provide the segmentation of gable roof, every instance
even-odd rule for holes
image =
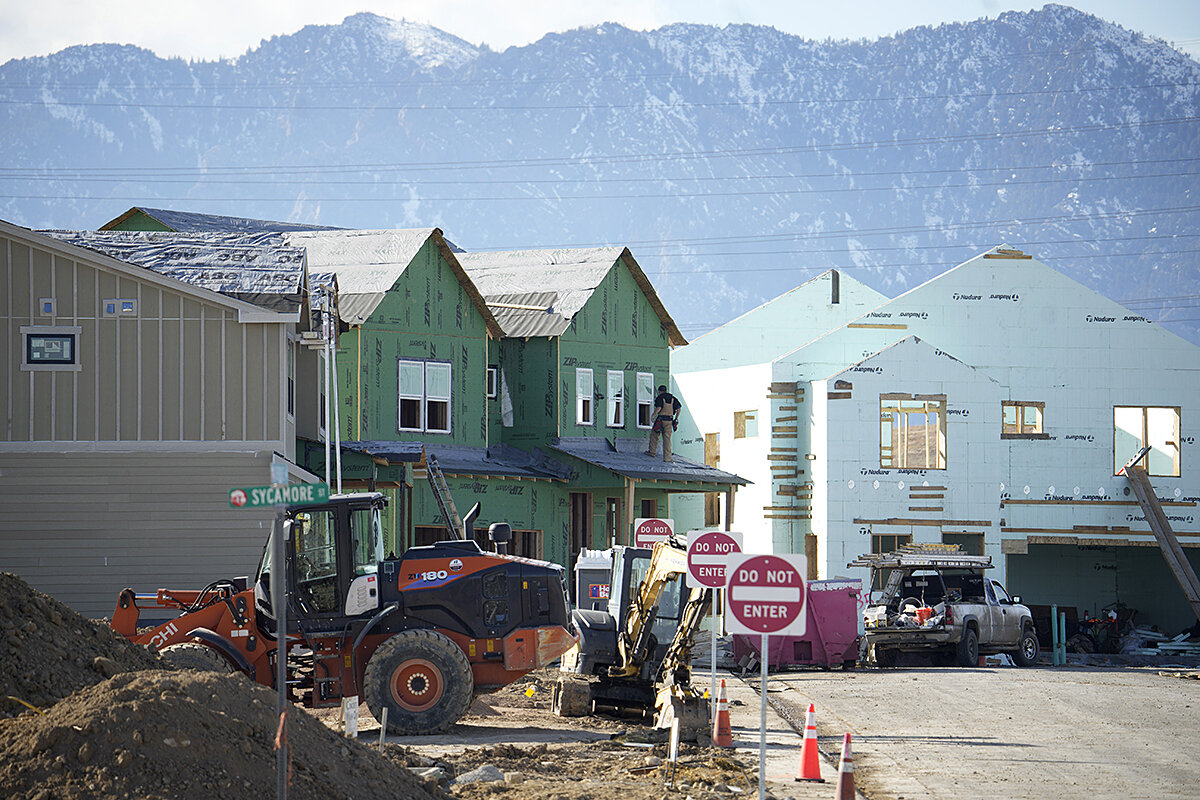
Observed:
[[[995,357],[1034,342],[1060,342],[1066,330],[1095,325],[1094,331],[1104,337],[1105,346],[1095,350],[1109,353],[1108,336],[1121,336],[1121,351],[1136,360],[1137,353],[1173,350],[1193,360],[1198,347],[1027,254],[1003,245],[989,249],[868,312],[777,358],[778,374],[801,375],[815,380],[857,362],[862,353],[872,353],[912,334],[954,352],[964,362],[986,371],[998,367]]]
[[[503,333],[482,295],[463,268],[451,246],[438,228],[400,230],[356,230],[344,229],[285,233],[284,238],[290,245],[306,250],[309,269],[315,274],[322,274],[321,283],[326,283],[325,273],[335,275],[338,289],[338,313],[343,322],[357,326],[369,318],[424,245],[431,240],[483,318],[489,334],[498,339]]]
[[[825,335],[829,331],[872,310],[889,301],[888,297],[839,270],[828,270],[739,316],[694,338],[688,346],[671,353],[672,374],[726,368],[768,362],[794,349],[799,345]]]
[[[680,346],[687,343],[627,247],[592,248],[466,253],[458,255],[462,265],[493,308],[506,337],[559,336],[568,329],[575,316],[618,262],[626,266],[667,332],[669,345]]]
[[[93,249],[81,247],[64,238],[40,231],[35,231],[0,220],[0,234],[19,239],[33,246],[44,247],[70,259],[85,260],[95,265],[137,281],[141,281],[194,298],[199,301],[226,307],[238,314],[239,322],[248,323],[295,321],[295,315],[273,311],[237,298],[148,269],[140,265],[130,263]]]
[[[38,231],[43,235],[135,265],[176,280],[236,298],[273,311],[292,313],[300,309],[307,289],[304,250],[288,245],[279,233],[190,233],[121,231]]]
[[[336,230],[329,226],[273,221],[144,207],[133,207],[118,217],[102,225],[98,230],[103,231],[119,230],[124,223],[141,216],[161,225],[165,231],[186,233],[223,232],[257,233],[308,230]]]

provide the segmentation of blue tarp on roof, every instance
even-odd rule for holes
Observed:
[[[342,443],[343,449],[386,460],[389,464],[421,461],[423,452],[435,457],[442,472],[448,475],[466,475],[564,480],[571,474],[568,466],[539,452],[531,453],[508,445],[500,444],[485,448],[457,445],[388,441],[355,441]]]
[[[250,233],[315,230],[337,230],[333,227],[298,223],[264,220],[143,207],[134,208],[151,217],[173,231],[194,233],[211,232]]]
[[[750,480],[674,455],[672,462],[663,462],[661,455],[651,456],[646,453],[647,438],[620,438],[613,440],[597,437],[574,437],[570,438],[558,438],[551,444],[551,449],[571,456],[629,478],[641,480],[656,480],[694,483],[747,485]]]

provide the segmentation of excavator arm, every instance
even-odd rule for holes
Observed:
[[[686,572],[687,566],[686,550],[668,539],[655,544],[648,569],[631,601],[617,644],[619,663],[609,668],[609,677],[635,677],[640,671],[645,661],[651,654],[651,631],[658,614],[658,605],[664,590],[669,583],[679,579]]]
[[[689,592],[674,635],[655,676],[662,685],[656,696],[656,726],[670,727],[672,720],[678,717],[682,728],[691,737],[708,725],[708,703],[691,685],[691,652],[695,634],[711,607],[712,591],[706,588],[693,588]],[[659,602],[668,583],[682,579],[687,570],[686,550],[671,540],[655,543],[648,569],[631,604],[618,644],[620,663],[608,669],[610,677],[630,677],[639,675],[647,658],[652,656],[650,631],[657,616]]]

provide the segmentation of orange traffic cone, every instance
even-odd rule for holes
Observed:
[[[805,729],[799,769],[794,781],[808,781],[825,782],[820,773],[820,758],[817,746],[817,737],[815,725],[815,706],[811,703],[806,714]]]
[[[733,747],[729,710],[725,680],[721,679],[716,704],[716,712],[713,719],[712,745],[722,747]]]
[[[851,734],[845,733],[843,747],[839,766],[835,800],[856,800],[856,794],[854,782],[854,774],[853,759],[851,755]]]

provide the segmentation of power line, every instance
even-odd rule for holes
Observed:
[[[616,164],[640,164],[676,160],[681,161],[720,158],[792,155],[806,153],[822,154],[855,150],[937,145],[1040,136],[1057,136],[1072,133],[1089,133],[1194,123],[1200,120],[1200,116],[1183,117],[1113,123],[1099,123],[1075,126],[1062,126],[1039,130],[1010,130],[987,133],[900,138],[867,141],[831,142],[807,145],[739,149],[682,151],[604,156],[541,157],[489,161],[485,160],[399,163],[395,165],[414,172],[459,169],[502,169],[506,168]],[[321,167],[313,167],[313,171],[321,171]],[[346,169],[344,165],[331,169]]]
[[[545,201],[597,201],[649,199],[708,199],[721,197],[781,196],[815,194],[837,194],[875,192],[905,192],[956,189],[978,190],[996,187],[1011,188],[1040,185],[1063,184],[1077,185],[1086,183],[1154,179],[1179,179],[1200,174],[1199,171],[1142,175],[1053,178],[1013,181],[887,186],[783,188],[697,192],[665,192],[659,193],[574,195],[557,192],[553,195],[535,194],[498,196],[416,197],[411,199],[423,202]],[[255,181],[230,180],[203,180],[195,182],[196,186],[218,185],[310,185],[312,181],[296,180]],[[321,181],[320,186],[349,185],[361,186],[370,185],[404,188],[406,184],[382,184],[370,181]],[[107,178],[75,178],[73,182],[113,182]],[[154,179],[139,182],[179,184],[186,181]],[[59,178],[15,178],[26,181],[59,181]],[[7,196],[25,199],[29,196]]]
[[[407,165],[389,164],[337,165],[191,167],[0,167],[0,177],[16,180],[31,179],[92,181],[105,180],[132,180],[151,183],[151,178],[138,177],[143,174],[164,176],[152,182],[198,181],[211,175],[236,175],[253,176],[269,174],[277,179],[280,175],[297,174],[308,175],[319,169],[324,174],[375,173],[407,170]],[[685,175],[654,177],[591,177],[570,180],[559,177],[544,179],[490,179],[486,178],[422,179],[422,185],[496,184],[509,185],[518,182],[523,185],[562,184],[576,182],[599,183],[639,183],[726,182],[833,178],[853,180],[876,177],[908,176],[914,174],[914,169],[847,172],[752,174],[722,176],[710,175]],[[1167,159],[1136,159],[1116,161],[1027,165],[983,165],[920,170],[921,175],[1050,170],[1058,171],[1180,163],[1200,161],[1200,157],[1181,156]],[[377,180],[343,182],[349,184],[379,185]],[[322,184],[336,184],[341,182],[321,180]],[[96,176],[85,178],[78,175]]]
[[[581,103],[550,105],[500,105],[493,103],[472,103],[461,105],[436,105],[424,102],[395,105],[332,104],[318,105],[227,103],[200,104],[193,102],[145,102],[134,99],[115,101],[45,99],[0,99],[0,105],[41,106],[57,105],[88,108],[138,108],[228,112],[233,110],[304,112],[315,111],[402,111],[406,113],[431,112],[465,112],[608,111],[641,109],[666,110],[704,108],[806,106],[878,102],[896,102],[1075,95],[1084,93],[1192,88],[1200,83],[1157,83],[1139,85],[1040,89],[1000,92],[975,92],[845,98],[708,101],[680,101],[661,103],[641,101],[634,103]]]

